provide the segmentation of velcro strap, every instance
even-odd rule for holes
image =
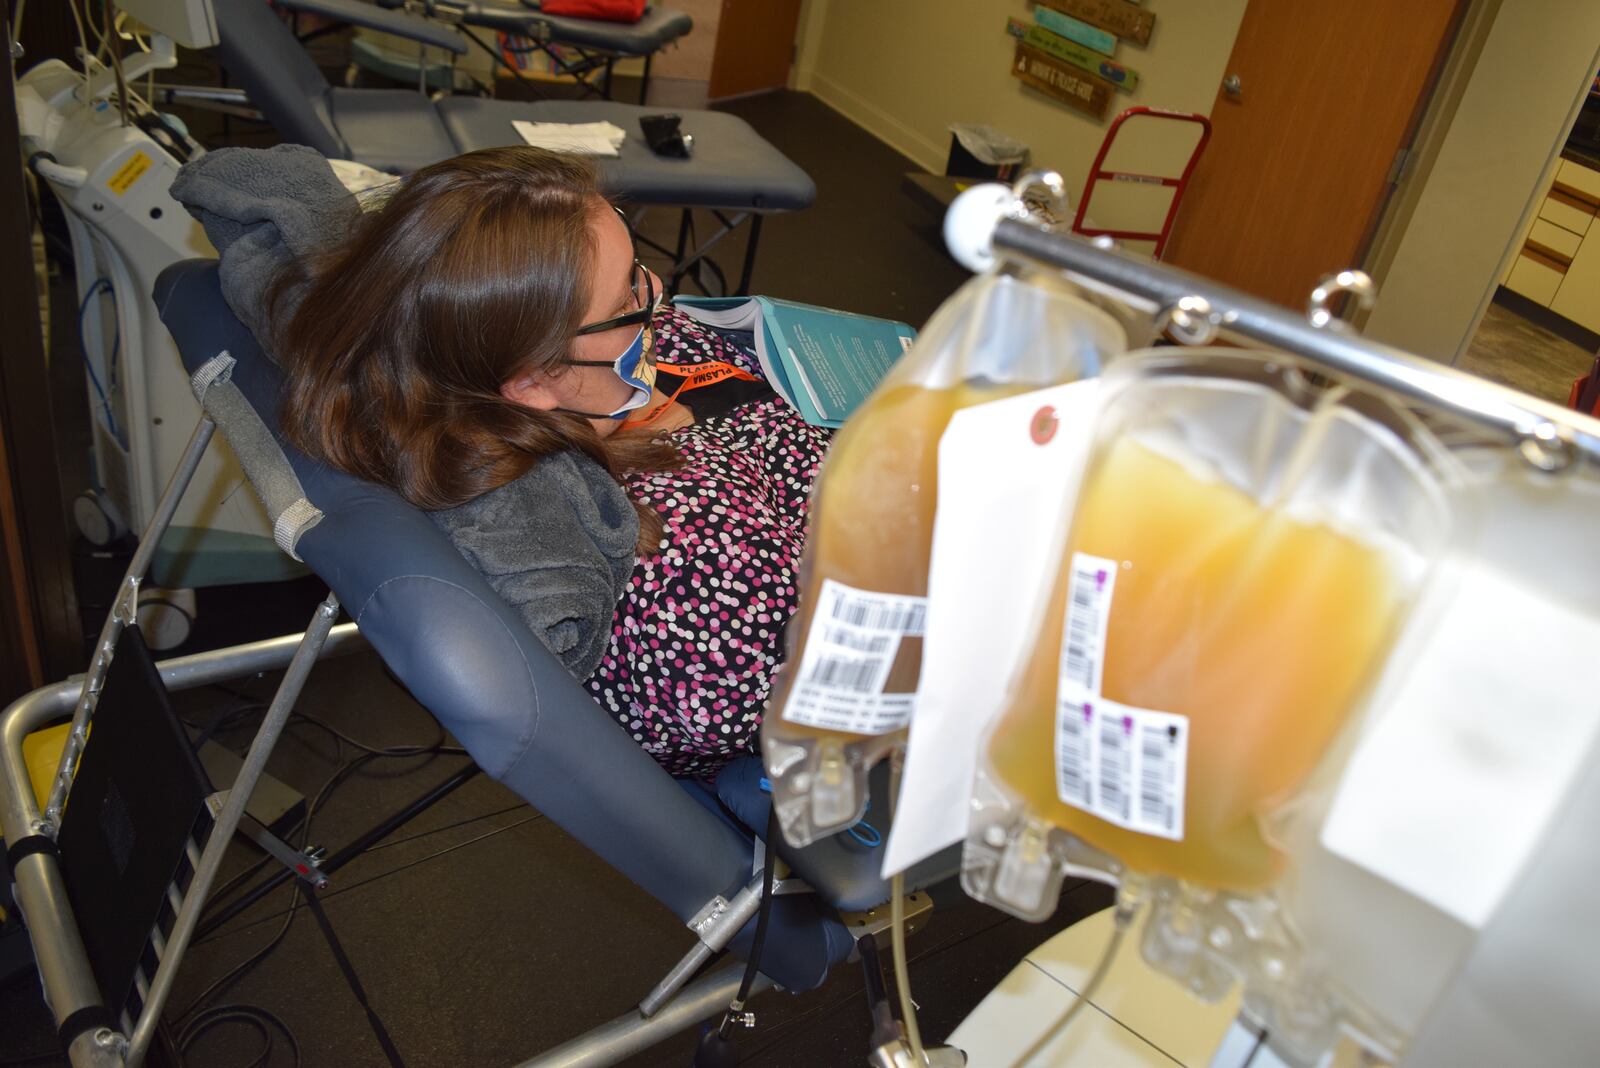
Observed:
[[[44,853],[58,860],[60,855],[58,846],[55,840],[41,834],[34,834],[23,837],[9,846],[7,852],[7,859],[10,869],[15,871],[21,860],[33,854]]]
[[[116,1018],[104,1005],[89,1005],[76,1010],[63,1020],[58,1029],[58,1036],[63,1048],[68,1049],[75,1040],[84,1033],[104,1027],[115,1030],[117,1026]]]
[[[210,386],[218,382],[225,383],[229,381],[236,362],[226,350],[222,350],[219,354],[200,367],[191,377],[191,387],[197,399],[203,406],[206,394]]]
[[[302,560],[295,549],[302,532],[319,522],[323,514],[306,497],[300,497],[287,506],[274,520],[274,540],[280,549],[296,561]]]

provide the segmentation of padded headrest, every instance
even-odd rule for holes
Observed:
[[[472,719],[482,709],[510,709],[524,704],[535,719],[539,689],[559,688],[566,696],[592,704],[570,675],[535,638],[426,515],[389,490],[315,463],[283,442],[277,416],[283,378],[252,335],[231,313],[222,298],[215,260],[191,260],[162,271],[154,293],[160,316],[178,343],[185,366],[191,373],[223,350],[234,358],[233,379],[277,440],[309,499],[325,517],[301,537],[297,550],[306,563],[328,583],[371,644],[418,699],[442,717]],[[503,769],[485,766],[492,776]]]

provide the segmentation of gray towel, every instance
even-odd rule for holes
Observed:
[[[472,566],[486,577],[499,596],[515,609],[577,678],[593,673],[609,643],[614,608],[633,573],[639,516],[615,482],[597,464],[575,453],[564,453],[546,458],[528,475],[458,507],[430,514]],[[574,553],[575,543],[587,551]]]
[[[310,147],[286,144],[267,149],[221,148],[182,166],[170,192],[202,225],[219,255],[219,282],[224,299],[235,314],[264,345],[267,332],[263,298],[269,285],[285,267],[346,231],[361,212],[356,198],[339,182],[326,158]],[[279,311],[290,314],[299,301],[290,293]]]
[[[518,480],[456,508],[431,514],[455,546],[576,678],[593,673],[607,645],[615,609],[632,573],[639,518],[623,490],[600,466],[581,454],[569,452],[546,457]],[[199,220],[219,254],[221,287],[228,304],[271,356],[264,297],[272,281],[288,264],[344,234],[360,213],[356,199],[339,183],[326,159],[309,147],[284,145],[269,149],[221,148],[183,166],[172,186],[173,196]],[[278,313],[286,314],[299,302],[290,293]]]

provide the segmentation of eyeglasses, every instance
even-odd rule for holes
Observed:
[[[585,325],[574,331],[579,336],[604,332],[623,326],[647,323],[655,311],[656,297],[652,273],[636,258],[631,286],[631,298],[634,310],[612,318]]]
[[[599,333],[620,327],[648,322],[655,310],[656,296],[652,274],[637,258],[637,239],[622,209],[612,206],[627,231],[636,254],[631,285],[631,297],[634,310],[612,318],[585,325],[574,332],[578,336]]]

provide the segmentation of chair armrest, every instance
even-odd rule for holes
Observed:
[[[319,15],[338,21],[396,35],[460,55],[468,50],[467,44],[452,28],[399,10],[392,10],[359,0],[279,0],[281,6],[290,10]]]

